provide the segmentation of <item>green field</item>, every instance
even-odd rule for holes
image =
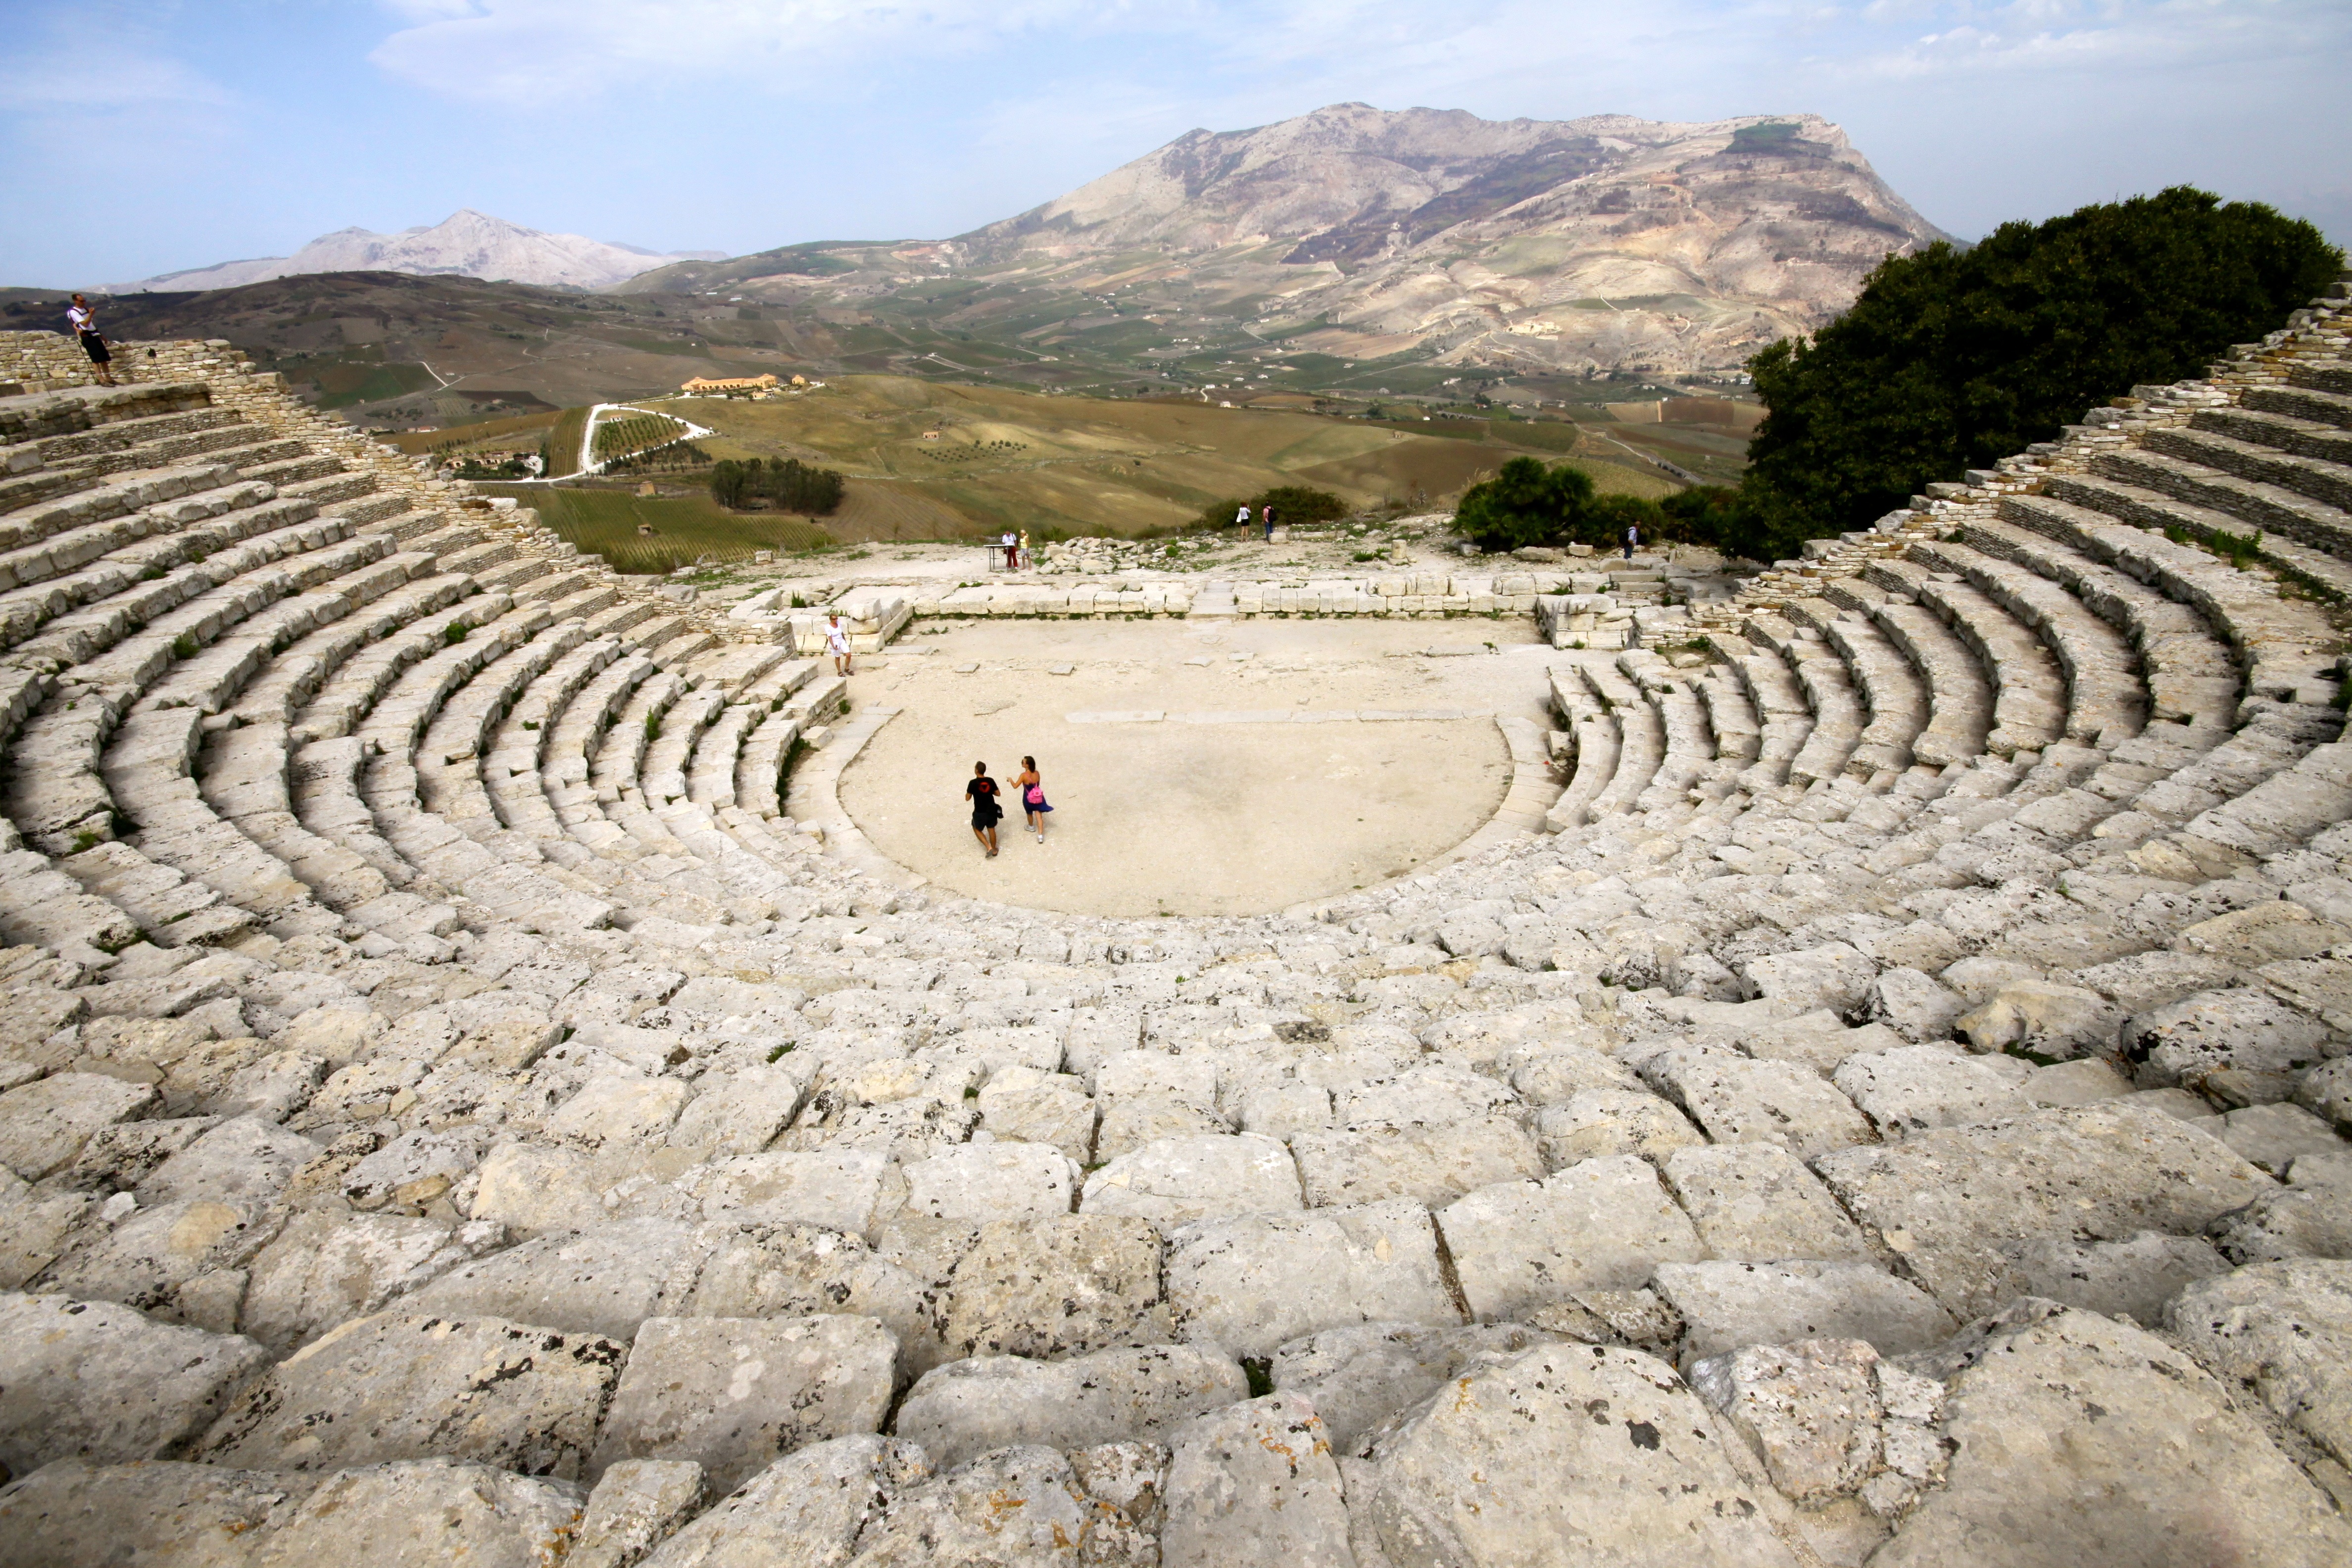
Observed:
[[[530,486],[483,485],[482,490],[516,496],[521,504],[537,508],[541,520],[583,552],[601,555],[617,571],[632,574],[667,572],[708,555],[724,561],[748,559],[755,550],[802,552],[832,546],[833,534],[797,517],[730,514],[705,498],[641,498],[621,490]],[[638,531],[649,525],[655,531],[649,538]]]
[[[557,417],[546,438],[548,459],[547,478],[563,478],[578,471],[581,451],[590,409],[586,407],[565,408]]]

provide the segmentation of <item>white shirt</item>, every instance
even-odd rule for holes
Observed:
[[[69,325],[77,334],[94,331],[94,313],[89,307],[75,304],[68,309],[68,315]]]
[[[1250,509],[1244,505],[1238,510],[1235,521],[1239,523],[1245,523],[1249,521],[1252,516]]]

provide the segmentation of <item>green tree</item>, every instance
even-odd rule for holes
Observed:
[[[1548,468],[1538,458],[1522,457],[1507,461],[1493,479],[1472,487],[1463,495],[1455,515],[1455,529],[1486,551],[1497,552],[1564,541],[1595,542],[1590,539],[1576,541],[1578,528],[1593,508],[1594,491],[1590,476],[1571,467]]]
[[[1853,308],[1806,342],[1782,340],[1748,362],[1769,415],[1749,446],[1750,468],[1742,486],[1748,553],[1790,553],[1799,541],[1864,527],[1933,480],[1948,480],[2055,436],[2087,407],[2144,384],[2193,377],[2230,344],[2260,338],[2320,289],[2342,266],[2342,258],[2312,226],[2253,203],[2231,203],[2186,186],[2093,207],[2040,224],[2011,223],[1967,250],[1940,243],[1913,257],[1888,258],[1873,272]]]

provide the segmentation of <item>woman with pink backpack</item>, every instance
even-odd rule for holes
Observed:
[[[1054,809],[1045,800],[1041,779],[1034,756],[1024,756],[1024,768],[1016,782],[1028,826],[1039,844],[1044,844],[1044,815]]]

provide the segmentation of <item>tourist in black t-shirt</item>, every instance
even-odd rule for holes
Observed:
[[[971,826],[987,857],[993,858],[998,854],[997,824],[1003,816],[997,784],[988,776],[986,763],[975,763],[975,776],[967,784],[966,794],[971,805]]]

